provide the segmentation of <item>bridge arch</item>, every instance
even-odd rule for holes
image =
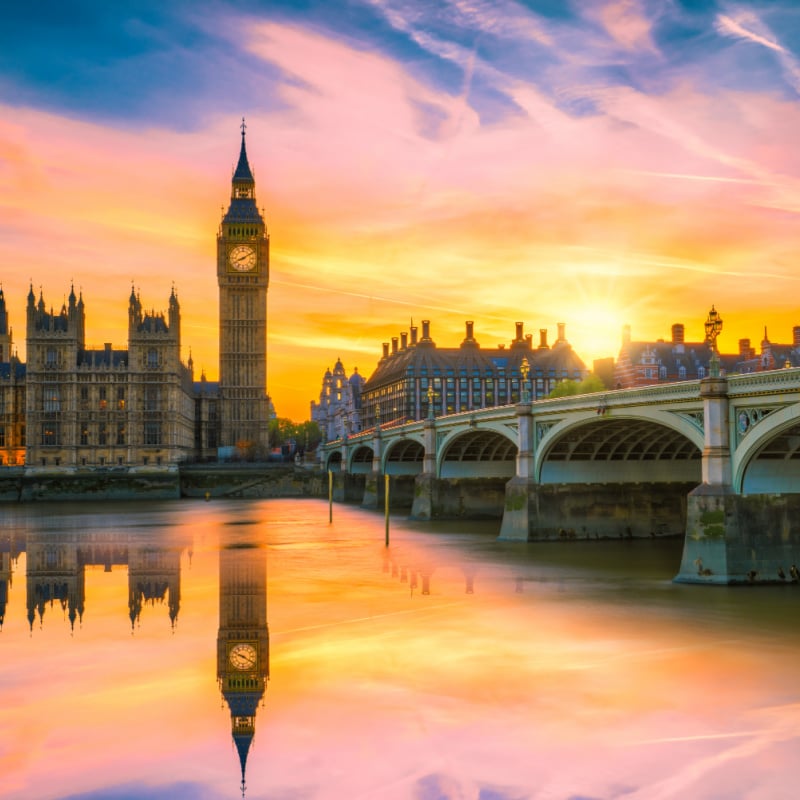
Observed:
[[[384,474],[397,475],[416,475],[421,473],[423,469],[423,461],[425,452],[423,443],[419,437],[401,437],[390,442],[386,447],[382,456],[382,469]]]
[[[800,493],[800,404],[796,403],[772,412],[751,429],[734,451],[733,466],[733,488],[738,494]]]
[[[349,458],[348,471],[355,474],[364,474],[371,473],[374,454],[371,446],[362,443],[353,448]]]
[[[500,477],[513,478],[516,472],[517,443],[506,433],[489,428],[481,428],[455,432],[445,438],[438,449],[437,466],[437,476],[441,478],[486,477]]]
[[[593,410],[553,426],[542,439],[536,453],[534,471],[538,483],[639,483],[643,482],[672,483],[702,482],[701,460],[704,443],[702,433],[690,420],[673,413],[653,410],[645,414],[615,413],[613,417],[599,416]]]
[[[325,462],[325,471],[332,471],[336,472],[341,470],[342,458],[341,451],[337,449],[332,451],[329,453]]]

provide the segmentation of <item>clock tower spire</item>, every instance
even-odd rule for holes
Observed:
[[[219,290],[219,336],[221,420],[221,446],[232,451],[235,447],[240,456],[255,457],[266,448],[268,439],[268,418],[269,402],[266,390],[266,347],[267,293],[269,277],[269,237],[266,224],[257,206],[255,180],[246,151],[246,124],[243,117],[241,127],[241,144],[238,162],[232,176],[230,204],[222,219],[217,237],[217,274]]]

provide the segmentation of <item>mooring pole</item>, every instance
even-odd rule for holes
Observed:
[[[385,546],[389,547],[389,532],[390,524],[389,519],[390,497],[390,478],[389,474],[385,474],[384,479],[385,477]]]
[[[330,469],[328,472],[328,483],[329,505],[329,523],[332,523],[332,517],[333,495],[333,473]]]

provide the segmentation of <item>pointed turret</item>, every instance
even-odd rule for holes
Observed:
[[[229,208],[223,219],[223,223],[258,223],[263,224],[263,219],[257,207],[255,192],[255,180],[247,158],[245,136],[246,126],[243,118],[241,127],[242,136],[239,159],[232,178],[231,199]]]

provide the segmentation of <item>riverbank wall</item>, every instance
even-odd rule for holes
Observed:
[[[288,497],[327,497],[327,476],[316,470],[309,470],[290,464],[260,464],[225,464],[135,468],[122,467],[48,470],[27,468],[8,468],[0,472],[0,503],[20,503],[77,500],[153,500],[187,498],[219,498],[224,497],[257,498]]]

